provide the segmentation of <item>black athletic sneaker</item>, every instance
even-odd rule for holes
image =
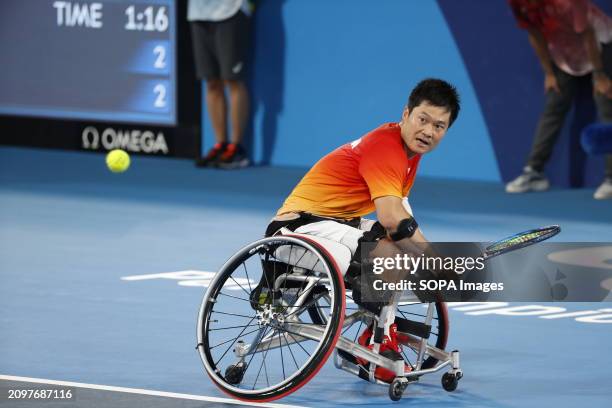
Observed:
[[[250,163],[245,151],[241,145],[231,143],[227,145],[225,151],[221,155],[217,162],[217,167],[225,169],[231,169],[242,168],[247,167]]]
[[[217,161],[225,151],[227,147],[227,143],[223,142],[219,142],[214,145],[209,151],[205,157],[200,158],[196,160],[196,166],[201,167],[214,167]]]

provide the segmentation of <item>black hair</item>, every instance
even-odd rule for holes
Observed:
[[[449,83],[443,80],[434,78],[428,78],[419,82],[410,94],[407,107],[411,111],[422,103],[427,102],[434,106],[446,108],[450,113],[449,128],[458,116],[460,109],[460,97],[455,87]]]

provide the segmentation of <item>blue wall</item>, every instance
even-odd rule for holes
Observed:
[[[256,163],[288,166],[309,166],[335,147],[354,139],[383,122],[398,120],[410,90],[420,79],[430,76],[442,77],[454,83],[462,93],[463,107],[460,117],[438,149],[423,160],[420,175],[496,181],[507,180],[519,172],[530,146],[537,118],[543,104],[542,75],[524,32],[516,27],[506,1],[474,0],[387,0],[374,3],[370,0],[268,0],[259,2],[254,21],[253,61],[249,78],[253,101],[253,120],[247,136],[247,143]],[[588,80],[580,108],[565,130],[548,170],[554,182],[562,185],[582,183],[583,179],[592,184],[601,179],[603,163],[601,159],[586,159],[577,146],[577,135],[582,125],[594,119],[593,107],[589,100]],[[214,142],[209,120],[204,118],[204,147],[208,148]]]

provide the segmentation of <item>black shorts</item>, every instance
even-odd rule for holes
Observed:
[[[190,21],[196,72],[197,78],[205,80],[219,79],[228,80],[238,80],[244,78],[246,53],[250,38],[250,18],[240,11],[229,19],[216,22],[206,21]]]

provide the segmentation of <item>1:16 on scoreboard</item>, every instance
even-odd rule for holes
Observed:
[[[53,6],[56,10],[56,22],[58,26],[75,27],[84,27],[88,28],[99,29],[103,27],[103,3],[98,2],[84,3],[79,3],[67,1],[54,1]],[[169,26],[169,18],[166,6],[147,6],[142,9],[138,9],[135,5],[129,5],[125,10],[127,21],[125,25],[125,30],[136,31],[150,31],[165,32]]]

